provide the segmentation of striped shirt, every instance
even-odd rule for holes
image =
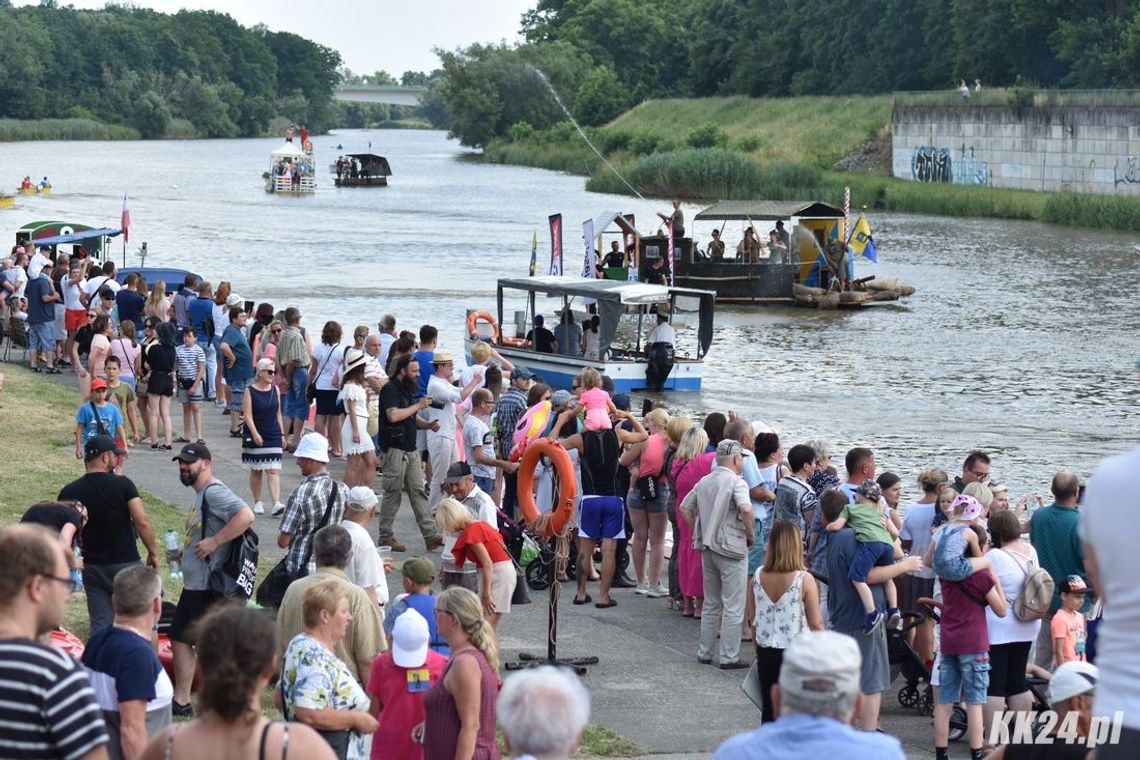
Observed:
[[[0,758],[60,758],[64,760],[79,758],[108,742],[104,721],[90,684],[81,666],[61,650],[24,639],[0,640]]]
[[[201,346],[196,344],[189,346],[182,344],[175,347],[177,376],[181,378],[193,379],[197,376],[199,364],[205,365],[206,359],[205,354]]]

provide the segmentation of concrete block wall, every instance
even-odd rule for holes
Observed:
[[[1140,196],[1140,107],[1057,107],[1014,109],[1008,107],[964,106],[895,106],[892,116],[892,172],[895,177],[930,182],[942,182],[1049,191],[1071,190],[1081,192]]]

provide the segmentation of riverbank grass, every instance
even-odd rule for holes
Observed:
[[[38,119],[32,120],[0,119],[0,141],[35,141],[42,140],[65,141],[90,140],[136,140],[140,138],[139,131],[130,127],[106,124],[87,118],[66,118],[64,119]]]
[[[5,444],[0,482],[0,524],[16,524],[28,507],[40,501],[54,500],[63,486],[84,474],[83,464],[74,457],[75,413],[78,403],[75,390],[34,374],[25,367],[8,364],[2,370],[6,377],[4,389],[0,394],[0,430],[4,431]],[[143,491],[141,495],[154,531],[160,555],[162,555],[162,537],[167,529],[174,529],[181,535],[185,529],[185,515],[182,509]],[[86,641],[89,625],[84,594],[75,594],[69,601],[63,627]],[[167,598],[177,599],[182,584],[169,576],[162,556],[162,572]],[[139,542],[140,554],[145,557],[145,550]]]

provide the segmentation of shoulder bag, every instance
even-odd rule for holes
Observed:
[[[309,379],[306,389],[306,399],[310,404],[315,401],[316,387],[317,380],[323,372],[332,356],[333,350],[330,346],[329,353],[324,362],[318,369],[317,373]]]
[[[278,609],[288,587],[292,582],[307,575],[307,566],[311,555],[312,545],[310,541],[309,547],[297,571],[290,571],[287,564],[288,553],[270,570],[257,589],[256,598],[257,603],[263,607]],[[337,482],[330,477],[331,487],[325,511],[319,524],[317,530],[326,526],[330,518],[332,509],[337,493]]]
[[[94,416],[98,435],[110,435],[107,430],[99,414],[98,408],[92,400],[88,402]]]
[[[251,525],[238,537],[230,541],[225,550],[225,559],[217,569],[211,568],[208,580],[209,589],[229,599],[249,600],[253,593],[259,554],[259,538]],[[201,539],[205,539],[209,508],[207,496],[208,486],[202,497],[202,516]]]

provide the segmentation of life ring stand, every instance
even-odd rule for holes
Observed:
[[[543,537],[550,538],[560,535],[569,523],[574,511],[576,484],[574,465],[566,449],[555,438],[540,438],[529,443],[523,453],[517,475],[517,496],[520,508],[526,521],[540,531]],[[539,512],[534,496],[535,469],[539,459],[545,455],[554,463],[559,486],[557,501],[548,519],[539,520],[544,515]]]
[[[497,345],[500,341],[500,329],[497,321],[494,316],[485,311],[472,311],[467,318],[467,326],[468,334],[474,337],[478,337],[476,326],[479,320],[489,323],[492,328],[492,343]]]

